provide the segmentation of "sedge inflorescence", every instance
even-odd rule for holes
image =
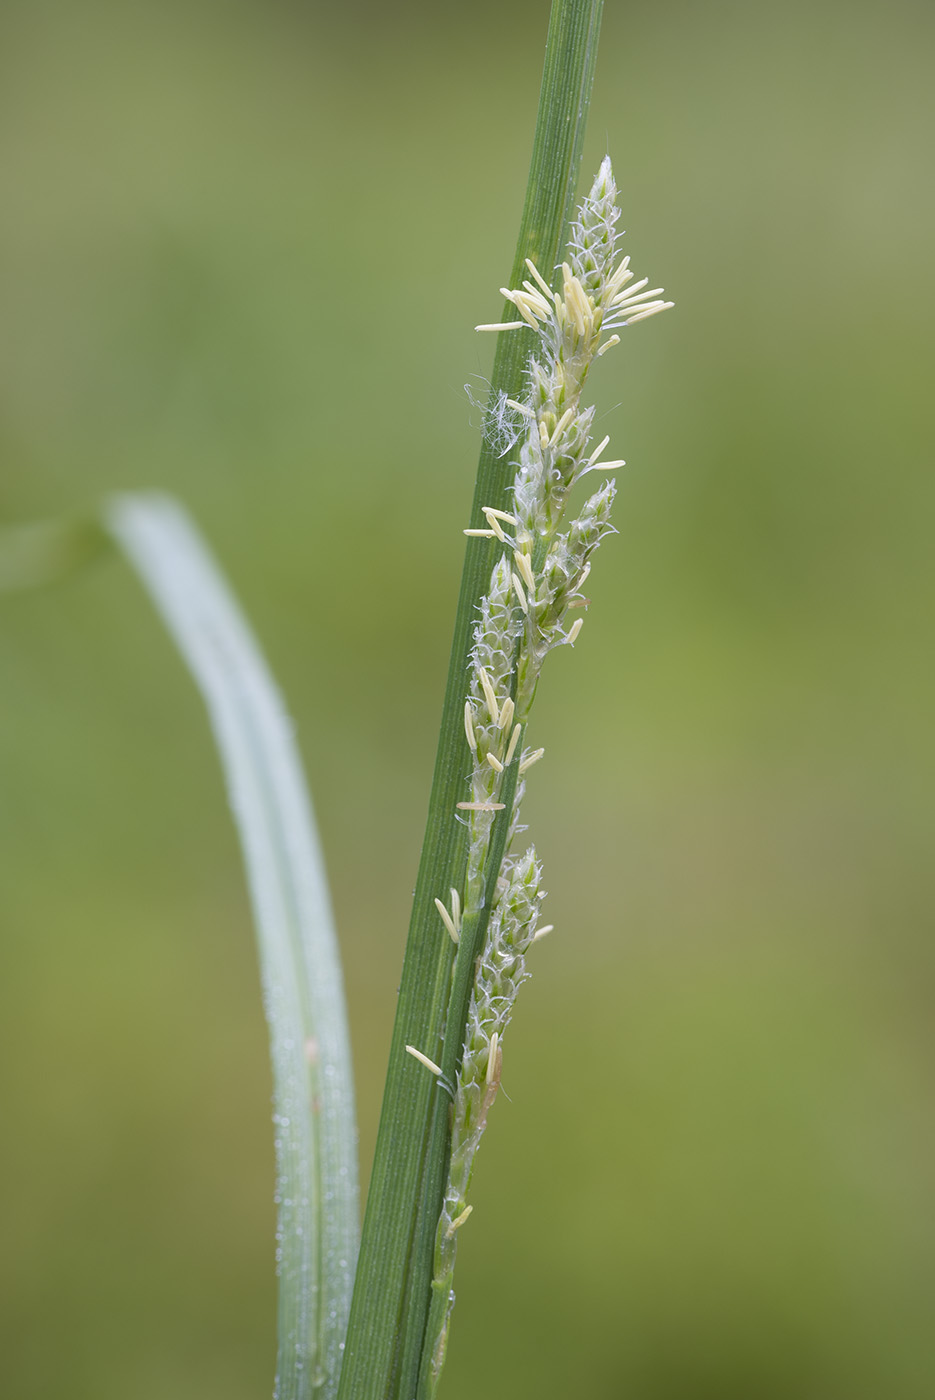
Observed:
[[[466,1200],[474,1156],[499,1084],[503,1037],[519,985],[526,979],[525,958],[531,945],[549,929],[538,926],[542,872],[533,847],[519,857],[508,853],[517,831],[526,773],[545,751],[524,747],[523,740],[544,657],[555,647],[575,644],[584,623],[580,613],[569,623],[569,614],[588,606],[584,590],[594,552],[613,528],[610,518],[616,485],[612,477],[604,481],[567,526],[563,523],[570,493],[583,476],[622,467],[624,461],[604,460],[608,437],[592,446],[594,407],[581,407],[581,395],[591,364],[621,340],[618,331],[673,306],[630,271],[628,256],[617,261],[617,191],[609,158],[605,158],[591,189],[578,210],[555,292],[532,261],[526,260],[530,278],[518,289],[501,289],[522,319],[476,328],[500,333],[532,328],[538,340],[527,366],[525,396],[504,402],[522,428],[509,509],[483,508],[485,523],[464,533],[496,540],[502,546],[474,630],[463,725],[471,760],[470,793],[457,807],[470,832],[463,890],[451,889],[449,903],[435,899],[442,923],[455,944],[470,920],[486,919],[486,933],[477,963],[457,1081],[447,1086],[453,1097],[450,1169],[435,1247],[431,1392],[443,1363],[451,1304],[456,1233],[472,1211]],[[492,873],[494,823],[509,823],[501,869]],[[410,1052],[437,1075],[441,1069],[413,1047]]]

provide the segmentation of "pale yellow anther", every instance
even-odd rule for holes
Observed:
[[[508,697],[502,705],[498,724],[498,728],[502,731],[507,730],[512,722],[514,713],[515,706],[512,697]]]
[[[620,339],[619,335],[613,334],[600,346],[596,353],[596,358],[600,358],[603,354],[614,346],[620,343]]]
[[[541,447],[544,449],[548,448],[550,444],[550,439],[548,429],[545,423],[540,420],[539,425],[539,434]]]
[[[610,438],[606,435],[591,456],[580,474],[582,476],[595,469],[604,470],[610,470],[627,465],[623,459],[605,462],[599,461],[601,454],[609,442]]]
[[[522,728],[521,724],[517,723],[514,727],[504,759],[505,766],[509,766],[513,758],[520,736]]]
[[[644,302],[642,298],[638,302],[630,303],[625,303],[621,309],[626,317],[625,324],[629,324],[644,313],[664,308],[667,304],[659,300]]]
[[[448,1226],[445,1233],[446,1238],[452,1238],[457,1230],[464,1224],[471,1214],[473,1210],[473,1205],[468,1204],[464,1209]]]
[[[494,332],[507,331],[519,328],[525,324],[522,320],[518,322],[482,324],[474,326],[475,332]]]
[[[457,944],[459,940],[459,930],[455,921],[442,901],[436,897],[434,902],[438,912],[453,942]]]
[[[573,624],[569,630],[566,640],[568,644],[573,645],[579,635],[584,624],[584,618],[578,618]]]
[[[477,674],[492,721],[496,725],[499,719],[499,710],[494,690],[487,673],[484,667],[477,667]]]
[[[614,294],[634,275],[629,270],[630,256],[626,255],[608,280],[607,290]]]
[[[545,752],[543,747],[533,751],[523,758],[519,766],[519,773],[523,774],[543,757]]]
[[[511,578],[513,588],[520,606],[524,614],[528,615],[528,602],[521,582],[517,574],[513,571]]]
[[[593,303],[579,283],[577,285],[577,294],[579,298],[579,304],[583,321],[585,325],[585,332],[590,338],[594,329],[594,321],[595,309]]]
[[[451,893],[452,915],[456,926],[460,932],[462,919],[461,906],[461,902],[459,892],[452,886],[450,892]]]
[[[607,281],[607,285],[605,293],[605,301],[613,302],[613,298],[620,294],[620,288],[625,286],[634,274],[630,272],[630,259],[624,258],[617,269]]]
[[[517,294],[515,298],[515,303],[520,313],[531,327],[535,330],[538,330],[538,323],[537,319],[524,300],[520,301]]]
[[[653,315],[673,307],[675,303],[669,302],[661,302],[628,318],[628,324],[634,324]]]
[[[574,419],[574,410],[570,407],[564,413],[556,425],[551,437],[551,444],[554,445],[557,439],[568,425]]]
[[[639,291],[647,286],[649,281],[649,277],[645,277],[632,285],[633,286],[620,293],[614,298],[613,305],[618,306],[632,299]]]
[[[665,290],[661,287],[652,289],[642,293],[638,298],[628,299],[622,305],[626,308],[635,305],[640,309],[638,303],[650,302],[652,298],[657,298]]]
[[[579,280],[574,277],[568,264],[564,262],[562,266],[563,276],[564,305],[574,324],[579,336],[584,337],[586,332],[584,308],[587,304]]]
[[[528,293],[501,288],[501,293],[514,304],[527,323],[534,329],[538,330],[539,320],[544,318],[541,314],[537,305],[533,303]]]
[[[405,1045],[406,1052],[408,1053],[433,1073],[436,1077],[442,1075],[442,1068],[420,1051],[411,1045]]]
[[[534,593],[536,588],[536,582],[529,556],[518,550],[514,550],[514,557],[518,571],[527,587]]]
[[[536,329],[538,328],[538,323],[523,300],[523,294],[501,286],[501,294],[517,308],[525,323]]]
[[[664,289],[661,287],[644,290],[638,290],[650,280],[647,277],[642,284],[637,284],[626,292],[620,299],[620,304],[625,305],[629,305],[641,301],[647,301],[660,295]],[[639,291],[638,295],[635,294]]]
[[[494,538],[497,533],[493,528],[489,529],[479,528],[466,528],[462,531],[466,536],[473,537],[477,537]],[[499,538],[503,539],[502,534]]]
[[[554,929],[554,925],[549,924],[537,929],[532,941],[534,942],[547,936]]]
[[[502,773],[504,766],[502,762],[492,753],[488,752],[485,757],[488,764],[496,773]]]
[[[464,709],[464,724],[465,732],[468,744],[471,750],[476,752],[477,744],[473,723],[473,710],[470,701],[466,701]]]
[[[543,297],[541,292],[526,280],[523,284],[524,293],[514,292],[514,298],[522,295],[530,310],[541,320],[547,320],[551,314],[551,291],[547,300]]]
[[[577,580],[575,587],[578,589],[582,588],[591,571],[591,563],[589,560],[585,565]]]
[[[528,258],[525,261],[528,269],[539,285],[545,295],[550,299],[554,296],[552,290],[548,285],[540,274],[535,264],[532,259]]]
[[[609,435],[606,435],[591,455],[588,462],[588,466],[593,466],[598,460],[602,453],[609,443],[610,439]]]
[[[488,802],[460,802],[456,804],[457,809],[467,811],[492,812],[505,809],[506,804],[502,803]]]
[[[502,543],[509,543],[499,521],[505,521],[513,526],[517,524],[515,517],[505,512],[486,506],[483,511],[492,532]]]
[[[492,1085],[498,1077],[500,1066],[499,1033],[495,1031],[491,1037],[486,1072],[486,1082],[488,1086]]]

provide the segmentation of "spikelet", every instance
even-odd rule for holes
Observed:
[[[472,1211],[466,1200],[476,1153],[500,1083],[503,1034],[510,1021],[518,988],[528,978],[524,956],[536,937],[536,925],[541,899],[541,868],[532,847],[520,858],[507,858],[503,867],[500,893],[490,917],[486,944],[478,965],[469,1011],[462,1057],[453,1103],[449,1176],[436,1236],[433,1288],[441,1305],[431,1363],[433,1387],[443,1366],[450,1316],[454,1298],[450,1285],[455,1263],[457,1233]]]

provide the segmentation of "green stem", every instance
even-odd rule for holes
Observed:
[[[437,1059],[445,1032],[454,948],[440,923],[433,900],[463,879],[466,851],[464,827],[455,820],[456,803],[464,798],[468,756],[462,720],[475,609],[487,589],[496,554],[496,543],[472,538],[466,550],[427,825],[408,938],[339,1392],[339,1400],[413,1400],[429,1302],[434,1233],[440,1211],[449,1130],[448,1101],[431,1076],[404,1052],[408,1043]],[[525,257],[550,270],[557,263],[571,217],[596,58],[602,0],[553,0],[529,180],[510,284],[523,280]],[[480,458],[470,524],[483,526],[483,506],[503,507],[514,470],[485,443]],[[523,330],[499,337],[490,392],[518,396],[531,343]],[[457,1067],[468,1001],[459,995],[452,1003],[442,1060]]]

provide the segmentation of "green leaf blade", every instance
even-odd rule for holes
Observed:
[[[276,1133],[279,1291],[277,1400],[330,1400],[336,1393],[357,1250],[358,1208],[355,1119],[351,1067],[340,965],[320,850],[292,731],[268,668],[220,573],[184,512],[166,497],[122,496],[108,502],[105,524],[143,582],[203,695],[219,750],[246,865],[255,921],[272,1062]]]

